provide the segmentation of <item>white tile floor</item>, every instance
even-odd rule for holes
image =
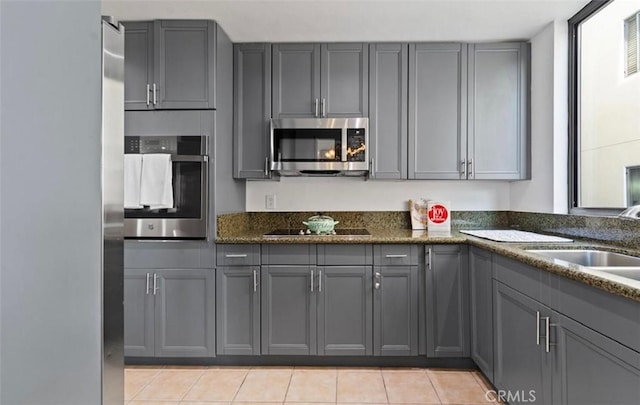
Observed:
[[[346,368],[324,367],[214,367],[130,366],[125,368],[125,405],[172,405],[237,404],[248,403],[255,405],[262,403],[326,404],[346,403],[353,404],[489,404],[486,394],[491,388],[479,373],[474,371],[407,368]]]

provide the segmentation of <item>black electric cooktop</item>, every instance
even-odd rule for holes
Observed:
[[[306,233],[306,229],[294,229],[277,229],[263,235],[266,238],[292,237],[311,238],[320,238],[328,236],[350,238],[364,238],[372,236],[366,228],[338,228],[334,229],[334,233],[322,233],[318,234],[314,233]]]

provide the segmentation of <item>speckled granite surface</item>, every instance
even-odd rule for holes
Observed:
[[[335,227],[348,228],[367,228],[372,236],[367,238],[348,239],[332,236],[296,236],[274,239],[266,239],[263,234],[276,229],[301,227],[301,222],[316,213],[310,212],[282,213],[246,213],[221,215],[217,218],[218,232],[217,243],[368,243],[465,244],[479,247],[541,269],[578,281],[623,297],[640,302],[640,282],[623,282],[572,264],[561,264],[550,258],[525,251],[530,248],[596,248],[640,256],[640,222],[613,218],[497,211],[493,212],[452,212],[452,223],[454,230],[450,237],[431,237],[424,231],[410,231],[409,212],[325,212],[341,223]],[[503,229],[512,228],[569,237],[577,240],[571,244],[519,244],[494,242],[459,233],[456,229]]]

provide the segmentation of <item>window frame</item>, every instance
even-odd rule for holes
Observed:
[[[584,215],[611,216],[619,214],[624,208],[588,208],[578,207],[579,193],[579,150],[580,140],[579,125],[580,113],[578,104],[580,99],[580,74],[579,70],[580,48],[579,28],[581,24],[614,0],[592,0],[573,16],[568,21],[569,54],[568,91],[569,98],[568,103],[568,132],[569,142],[568,171],[569,184],[568,209],[569,214]]]

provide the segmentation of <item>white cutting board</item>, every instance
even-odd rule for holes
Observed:
[[[574,240],[560,237],[544,235],[530,232],[515,230],[460,230],[460,232],[466,234],[494,241],[503,242],[521,243],[560,242],[572,242]]]

